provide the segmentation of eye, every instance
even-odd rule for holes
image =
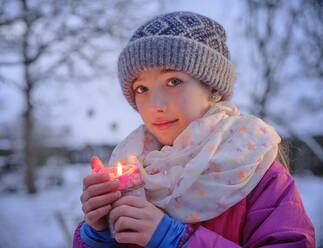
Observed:
[[[166,84],[172,86],[176,86],[183,83],[183,81],[179,79],[175,78],[171,78],[173,79],[170,79],[168,83]]]
[[[140,94],[141,94],[147,90],[147,88],[143,86],[139,86],[135,88],[134,91],[135,93]]]

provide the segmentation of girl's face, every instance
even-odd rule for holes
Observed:
[[[135,96],[136,105],[143,120],[149,131],[164,145],[172,145],[176,137],[194,120],[203,116],[210,107],[212,103],[210,98],[211,92],[198,81],[187,74],[183,72],[179,72],[171,70],[155,69],[151,69],[139,74],[132,86]]]

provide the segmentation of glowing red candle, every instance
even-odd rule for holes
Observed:
[[[139,166],[135,164],[124,164],[127,162],[124,160],[118,161],[115,167],[105,167],[99,158],[95,156],[91,160],[92,171],[91,174],[100,173],[104,173],[109,175],[111,181],[114,180],[119,180],[120,182],[120,187],[113,191],[120,191],[124,192],[135,189],[135,188],[140,187],[143,185],[143,180]]]
[[[100,173],[105,173],[109,175],[111,181],[116,180],[120,180],[120,187],[119,187],[113,191],[121,191],[123,196],[126,195],[133,195],[141,197],[145,199],[145,192],[142,186],[144,185],[143,180],[139,166],[135,164],[131,164],[131,161],[136,161],[137,160],[135,156],[130,157],[130,164],[126,164],[125,160],[118,161],[114,167],[105,167],[99,158],[95,156],[91,160],[92,171],[91,174]],[[108,221],[110,233],[111,237],[114,237],[114,225]]]

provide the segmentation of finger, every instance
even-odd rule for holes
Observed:
[[[124,231],[129,231],[138,232],[140,227],[142,226],[140,221],[129,217],[127,217],[123,216],[119,218],[114,225],[115,231],[116,233]]]
[[[119,218],[124,217],[129,217],[135,219],[143,219],[144,215],[145,215],[144,210],[144,208],[137,208],[126,205],[121,205],[111,210],[109,216],[109,220],[111,223],[115,223]]]
[[[96,156],[95,156],[91,158],[91,165],[92,169],[99,168],[104,168],[104,166],[100,159]]]
[[[119,232],[115,234],[115,239],[116,239],[118,243],[136,244],[143,246],[143,247],[147,245],[148,242],[145,242],[145,239],[149,240],[148,239],[148,238],[144,236],[146,235],[141,233],[135,232]]]
[[[95,223],[103,217],[107,215],[111,209],[111,204],[104,206],[100,208],[94,210],[86,214],[84,218],[85,222],[91,226],[95,226]]]
[[[121,198],[113,203],[112,207],[115,208],[122,205],[126,205],[138,208],[143,208],[147,206],[147,201],[144,199],[140,197],[134,196],[125,196]]]
[[[109,181],[110,178],[108,174],[102,173],[95,173],[97,174],[92,174],[88,176],[85,177],[83,181],[83,190],[90,186],[91,185],[100,183],[104,182]]]
[[[121,197],[121,193],[120,191],[116,191],[116,192],[106,194],[98,196],[91,198],[83,204],[82,209],[84,213],[87,213],[93,210],[103,206],[109,204],[114,201]]]
[[[111,192],[112,191],[116,189],[120,186],[120,181],[116,180],[115,181],[111,181],[103,183],[91,185],[84,191],[83,192],[80,199],[81,199],[82,204],[83,203],[89,199],[89,198]]]

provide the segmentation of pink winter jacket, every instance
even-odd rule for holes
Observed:
[[[194,225],[188,224],[184,235],[179,243],[179,247],[188,242],[187,248],[210,247],[233,248],[243,247],[292,248],[315,247],[315,237],[314,228],[306,213],[298,191],[292,177],[279,162],[274,162],[268,170],[255,189],[244,199],[229,209],[219,217]],[[90,248],[81,240],[79,231],[82,223],[75,230],[73,248]],[[134,245],[120,245],[116,247],[139,247]]]

